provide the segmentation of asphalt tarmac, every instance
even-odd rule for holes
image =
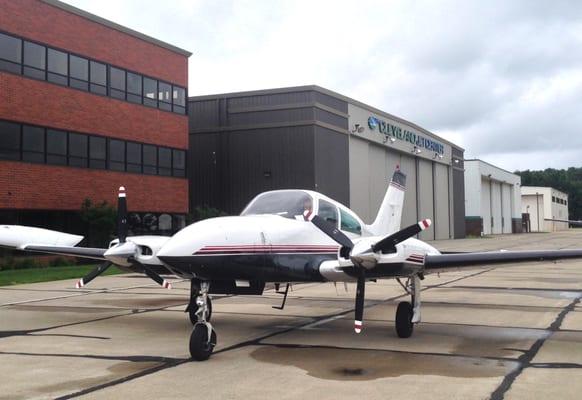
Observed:
[[[422,399],[582,399],[582,261],[528,263],[509,267],[498,266],[429,276],[424,280],[422,321],[410,339],[398,339],[394,330],[394,315],[397,302],[408,298],[394,280],[367,284],[364,332],[358,335],[353,332],[354,285],[312,284],[294,285],[283,311],[273,309],[283,298],[269,289],[264,296],[214,297],[212,322],[218,334],[218,345],[209,362],[189,361],[188,342],[192,326],[183,311],[188,300],[189,283],[176,283],[174,290],[162,290],[146,278],[130,275],[98,278],[88,287],[76,291],[73,280],[23,285],[0,288],[0,399],[58,398],[117,399],[166,399],[193,398],[216,399],[334,399],[355,398],[376,399],[399,398]],[[582,229],[558,233],[507,235],[490,238],[432,242],[441,250],[550,249],[582,247]]]

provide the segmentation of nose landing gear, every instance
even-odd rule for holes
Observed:
[[[199,306],[197,301],[200,295],[200,283],[196,280],[192,280],[191,286],[190,299],[189,303],[184,312],[188,312],[190,321],[194,325],[199,322]],[[212,313],[212,303],[211,299],[208,295],[206,301],[207,307],[205,315],[205,320],[210,322]]]
[[[195,302],[196,310],[194,314],[196,318],[196,322],[191,335],[189,344],[189,348],[192,359],[199,361],[203,361],[208,359],[212,353],[217,341],[217,335],[207,318],[210,314],[209,306],[210,302],[208,295],[209,283],[204,281],[200,283],[200,290]]]

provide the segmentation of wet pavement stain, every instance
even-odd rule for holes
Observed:
[[[156,298],[140,298],[134,297],[126,299],[100,299],[92,304],[104,305],[108,305],[121,308],[136,309],[155,309],[179,306],[186,306],[188,303],[188,299],[184,298],[178,298],[167,296]]]
[[[314,347],[274,346],[268,345],[255,350],[250,354],[256,361],[287,366],[294,366],[305,371],[308,375],[316,378],[330,380],[344,380],[364,381],[397,377],[405,375],[429,375],[464,378],[476,378],[499,377],[504,376],[518,366],[516,362],[447,355],[431,355],[419,353],[405,353],[375,350],[328,348]]]
[[[163,364],[159,362],[137,362],[125,361],[113,365],[107,368],[107,374],[102,376],[81,379],[71,380],[43,386],[35,388],[35,392],[44,396],[51,397],[63,392],[74,390],[78,390],[106,383],[112,380],[137,373]]]

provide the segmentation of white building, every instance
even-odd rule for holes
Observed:
[[[484,234],[494,234],[522,232],[521,215],[521,177],[478,159],[465,160],[465,210],[466,234],[477,236]]]
[[[568,207],[568,195],[555,189],[548,187],[539,187],[525,186],[521,188],[521,199],[522,203],[521,207],[522,213],[529,214],[530,224],[530,229],[533,233],[542,231],[549,232],[568,229],[568,223],[562,222],[547,221],[546,219],[558,219],[569,220]]]

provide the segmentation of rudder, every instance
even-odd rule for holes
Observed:
[[[402,216],[404,198],[406,181],[406,175],[397,168],[390,182],[384,198],[379,209],[377,216],[373,223],[366,228],[375,235],[381,236],[393,234],[400,229]]]

